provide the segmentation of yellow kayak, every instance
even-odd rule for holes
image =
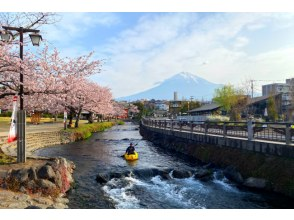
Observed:
[[[139,159],[138,158],[138,154],[135,150],[135,154],[129,154],[129,156],[126,152],[124,155],[124,158],[127,160],[131,161]]]

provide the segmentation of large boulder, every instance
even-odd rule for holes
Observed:
[[[12,173],[11,171],[10,177],[16,179],[19,183],[23,183],[28,181],[29,179],[28,175],[29,177],[28,170],[26,169],[20,169],[18,170],[12,170]]]
[[[195,179],[198,179],[202,181],[208,181],[212,179],[213,178],[212,175],[213,174],[212,170],[208,169],[205,169],[201,168],[196,170],[194,175]]]
[[[172,177],[170,175],[171,169],[167,169],[165,170],[159,170],[159,175],[163,178],[161,179],[168,180],[172,179]]]
[[[193,175],[191,171],[187,170],[173,170],[172,175],[174,178],[178,178],[180,179],[184,178],[188,178],[192,176]]]
[[[42,166],[38,171],[37,174],[38,178],[43,179],[54,180],[56,174],[55,173],[52,167],[48,165],[44,165],[46,166]]]
[[[228,167],[227,166],[223,172],[224,176],[228,179],[234,182],[241,184],[245,181],[244,180],[242,176],[237,170],[235,167],[229,166]]]
[[[38,179],[36,171],[36,167],[31,167],[28,171],[28,178],[31,180],[37,180]]]
[[[145,168],[143,169],[137,169],[133,170],[133,174],[138,177],[142,179],[149,179],[155,176],[159,175],[159,170],[155,168]]]
[[[110,178],[109,174],[105,173],[98,173],[96,177],[96,181],[101,184],[103,184],[107,183],[110,179]]]

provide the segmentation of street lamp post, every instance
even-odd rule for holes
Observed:
[[[26,113],[24,109],[23,100],[23,93],[24,95],[23,87],[24,79],[23,75],[22,68],[20,68],[20,82],[19,89],[20,105],[20,109],[17,114],[17,162],[20,163],[25,163],[26,161],[26,155],[25,151],[26,147],[25,139],[26,117]],[[1,38],[2,40],[7,42],[12,40],[13,39],[11,31],[15,31],[19,33],[20,39],[20,58],[23,62],[23,34],[26,33],[32,33],[34,34],[30,34],[30,36],[33,46],[39,46],[40,41],[42,38],[42,36],[38,34],[39,30],[32,29],[28,29],[21,27],[18,28],[16,27],[1,26],[5,30],[1,32]]]

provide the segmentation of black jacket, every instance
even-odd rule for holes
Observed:
[[[129,146],[126,150],[126,153],[129,154],[136,154],[134,153],[135,149],[133,146]]]

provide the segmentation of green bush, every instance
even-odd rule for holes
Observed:
[[[74,128],[68,129],[68,131],[73,132],[76,140],[82,140],[86,139],[90,137],[92,133],[96,132],[100,132],[103,131],[108,128],[112,127],[115,124],[112,122],[96,122],[98,123],[86,124],[82,124],[78,127],[80,128]]]
[[[0,149],[0,165],[12,163],[16,162],[16,158],[6,155],[2,152],[1,147]]]
[[[42,116],[44,118],[52,118],[54,116],[50,113],[43,113]]]
[[[0,115],[0,117],[11,117],[12,113],[11,111],[6,111],[8,112],[2,112]]]
[[[115,123],[117,123],[117,125],[124,125],[126,123],[123,121],[119,120]]]

